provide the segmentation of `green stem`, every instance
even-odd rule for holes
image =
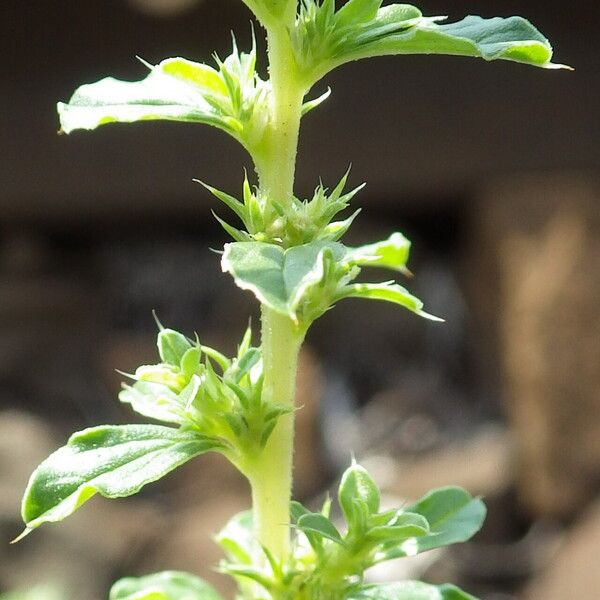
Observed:
[[[294,426],[294,414],[291,413],[280,418],[264,449],[252,465],[250,480],[252,491],[253,509],[255,530],[259,541],[277,557],[284,559],[289,551],[289,504],[291,499]],[[264,307],[262,313],[262,345],[264,368],[263,394],[266,401],[274,401],[293,407],[294,403],[298,353],[302,342],[303,337],[289,318]]]
[[[268,49],[272,90],[270,123],[260,152],[255,156],[260,193],[267,202],[275,201],[288,206],[292,201],[296,158],[303,97],[305,93],[296,76],[296,68],[287,26],[281,23],[278,27],[268,29]],[[249,473],[252,492],[254,522],[258,540],[278,558],[285,560],[289,552],[289,503],[291,499],[294,425],[294,415],[291,413],[280,418],[265,448],[255,460]],[[273,401],[294,407],[297,359],[303,336],[291,319],[262,306],[262,346],[264,370],[263,393],[266,401]]]
[[[289,205],[292,199],[299,131],[303,99],[306,91],[298,81],[296,65],[287,28],[281,26],[268,31],[268,48],[270,80],[272,89],[271,104],[271,118],[260,150],[254,156],[258,174],[260,191],[267,200],[276,201],[283,205]]]

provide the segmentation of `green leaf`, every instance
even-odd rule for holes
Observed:
[[[521,17],[483,19],[476,16],[469,16],[457,23],[437,24],[446,17],[425,17],[417,7],[404,4],[393,4],[381,7],[381,0],[352,0],[346,3],[335,13],[335,2],[320,2],[316,0],[302,0],[293,39],[298,66],[308,82],[313,83],[336,67],[353,60],[384,55],[419,54],[441,54],[477,57],[490,61],[500,59],[513,61],[546,68],[559,68],[564,66],[551,63],[552,49],[547,39],[530,23]]]
[[[380,494],[379,489],[366,470],[361,466],[355,462],[343,473],[338,491],[338,501],[349,527],[356,525],[356,500],[362,501],[368,509],[369,513],[375,513],[379,510],[380,498]]]
[[[355,248],[349,248],[347,254],[346,261],[361,266],[375,266],[393,269],[404,273],[405,274],[410,274],[406,266],[408,261],[411,243],[401,232],[395,232],[388,239],[371,244]]]
[[[418,552],[422,552],[434,548],[467,541],[480,530],[486,515],[486,509],[484,503],[478,498],[474,498],[462,488],[450,486],[431,491],[416,503],[406,508],[407,512],[419,514],[426,518],[430,526],[430,534],[417,539]]]
[[[304,102],[302,106],[302,117],[308,113],[328,99],[331,94],[331,88],[328,88],[327,91],[322,94],[315,99]]]
[[[482,58],[488,61],[502,59],[548,68],[559,68],[563,66],[551,63],[552,49],[547,39],[526,19],[516,16],[505,18],[497,17],[486,19],[476,16],[468,16],[459,22],[439,25],[431,20],[426,19],[421,23],[405,32],[395,33],[370,42],[364,49],[357,49],[354,59],[368,56],[390,54],[443,54]]]
[[[58,108],[62,129],[66,133],[79,129],[91,130],[108,123],[153,120],[167,120],[202,123],[214,126],[230,134],[251,152],[260,141],[268,119],[268,108],[270,85],[256,74],[256,49],[254,43],[250,53],[239,53],[234,38],[232,54],[223,61],[216,59],[218,69],[181,58],[169,58],[154,66],[144,63],[151,71],[145,79],[135,82],[121,81],[110,77],[78,88],[68,103],[58,103]]]
[[[125,385],[119,394],[119,400],[124,403],[130,404],[132,409],[143,416],[164,422],[182,425],[187,422],[185,411],[186,406],[181,394],[178,394],[161,384],[145,381],[138,381],[133,386]]]
[[[392,282],[385,282],[383,283],[363,283],[349,284],[343,287],[338,294],[338,299],[352,297],[388,301],[402,306],[424,318],[435,321],[442,321],[444,320],[428,313],[423,310],[423,302],[411,294],[403,287]]]
[[[403,540],[399,543],[395,540],[385,541],[380,547],[375,556],[375,562],[381,562],[395,558],[415,555],[439,547],[467,541],[481,528],[486,514],[486,508],[481,500],[473,497],[463,489],[456,487],[447,487],[431,491],[415,504],[406,508],[406,513],[415,513],[425,519],[429,525],[429,530],[426,534]]]
[[[379,525],[369,530],[367,536],[372,540],[382,542],[401,542],[409,538],[426,535],[430,532],[429,522],[422,515],[411,513],[402,512],[392,523],[384,525]]]
[[[297,501],[292,500],[290,503],[290,516],[292,523],[297,523],[300,517],[307,514],[312,514],[310,510]]]
[[[237,285],[242,289],[251,291],[260,302],[281,313],[287,314],[287,305],[288,295],[283,278],[284,258],[284,250],[278,246],[260,242],[238,242],[225,245],[221,264],[224,272],[229,272],[234,278]]]
[[[222,269],[232,275],[237,285],[242,289],[251,291],[261,303],[265,304],[274,310],[297,321],[300,305],[305,298],[309,289],[322,281],[325,275],[324,261],[328,252],[334,260],[339,259],[344,255],[345,249],[341,244],[330,242],[315,242],[290,248],[285,250],[279,246],[262,242],[238,242],[225,245],[222,261]]]
[[[157,339],[157,344],[160,357],[162,362],[179,368],[182,359],[187,351],[191,349],[192,345],[188,339],[183,334],[171,329],[161,329],[158,334]]]
[[[252,565],[260,554],[260,547],[256,540],[253,527],[252,511],[243,511],[232,517],[222,530],[218,533],[215,539],[217,543],[221,546],[230,560],[243,565]]]
[[[67,103],[58,103],[57,107],[62,129],[67,134],[78,129],[91,130],[108,123],[129,123],[148,120],[165,120],[204,123],[218,127],[233,135],[237,134],[232,123],[228,123],[218,111],[197,91],[191,89],[177,78],[168,76],[158,65],[144,80],[136,82],[127,82],[108,77],[97,82],[79,87]]]
[[[321,513],[310,513],[300,516],[297,522],[296,527],[305,533],[310,534],[315,534],[322,538],[328,539],[338,544],[343,545],[344,543],[341,535],[333,523]]]
[[[356,592],[350,595],[346,600],[477,600],[475,597],[462,591],[458,588],[452,585],[447,585],[436,586],[416,581],[405,581],[403,582],[384,584],[378,584],[365,586]]]
[[[204,452],[222,448],[219,442],[193,432],[155,425],[125,425],[121,426],[102,426],[84,430],[73,435],[65,446],[48,457],[32,474],[22,502],[22,516],[27,528],[25,534],[44,523],[60,521],[70,515],[97,493],[108,498],[126,497],[135,494],[145,485],[161,478],[183,463]]]
[[[109,600],[222,600],[220,595],[208,583],[196,576],[188,573],[175,571],[167,571],[140,577],[129,577],[120,580],[113,585],[110,592]]]

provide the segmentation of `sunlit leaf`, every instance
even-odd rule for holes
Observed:
[[[22,505],[22,516],[27,528],[25,533],[47,522],[60,521],[70,515],[97,493],[108,498],[126,497],[135,494],[145,485],[160,479],[177,467],[194,457],[207,451],[221,448],[219,442],[190,431],[155,425],[125,425],[121,426],[103,426],[86,429],[71,436],[67,445],[50,455],[33,473],[26,489]]]
[[[374,266],[392,269],[408,274],[407,263],[411,245],[410,241],[400,232],[395,232],[388,239],[371,244],[355,248],[349,248],[345,260],[361,266]]]
[[[277,245],[260,242],[239,242],[225,245],[225,250],[222,259],[222,269],[231,274],[240,288],[249,290],[264,304],[278,312],[296,319],[298,310],[310,287],[322,281],[325,275],[325,271],[323,263],[325,254],[329,252],[334,256],[341,257],[344,253],[343,246],[333,243],[315,243],[296,246],[286,250]]]
[[[484,19],[476,16],[468,16],[460,22],[439,24],[446,17],[425,17],[418,8],[405,4],[393,4],[382,6],[381,0],[350,0],[336,11],[334,1],[302,0],[293,39],[298,63],[307,80],[313,83],[339,65],[358,59],[387,55],[414,54],[441,54],[483,58],[487,60],[508,60],[546,68],[558,68],[563,66],[552,63],[552,49],[547,39],[526,19],[518,17]]]
[[[255,74],[256,50],[254,45],[249,53],[239,53],[234,39],[232,54],[222,61],[217,58],[217,68],[180,58],[169,58],[155,66],[144,63],[151,71],[144,80],[131,82],[118,80],[110,77],[79,87],[67,103],[58,103],[58,110],[62,129],[66,134],[78,129],[91,130],[108,123],[127,123],[150,120],[166,120],[202,123],[214,126],[232,135],[251,152],[255,144],[260,142],[264,128],[268,120],[268,99],[270,92],[270,85]]]
[[[339,298],[360,298],[377,300],[381,300],[401,305],[411,311],[427,319],[435,321],[443,321],[440,318],[423,311],[423,302],[417,298],[400,285],[392,282],[386,282],[384,283],[359,283],[349,284],[343,288],[339,293]]]

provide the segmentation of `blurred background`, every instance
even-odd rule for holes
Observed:
[[[352,162],[351,184],[369,183],[353,203],[364,210],[348,237],[350,243],[369,242],[401,229],[413,242],[411,288],[446,324],[432,324],[389,306],[346,301],[315,323],[300,361],[296,496],[310,504],[319,499],[349,462],[352,450],[374,474],[390,503],[414,499],[431,487],[454,483],[484,496],[491,512],[483,532],[471,543],[399,563],[373,574],[374,578],[422,577],[430,582],[455,581],[485,600],[595,600],[600,586],[597,558],[600,551],[600,84],[597,39],[600,5],[594,2],[422,0],[424,14],[526,16],[555,44],[557,61],[576,66],[576,72],[552,72],[511,64],[445,57],[383,58],[345,66],[316,87],[317,94],[332,86],[332,97],[303,121],[296,193],[309,198],[319,178],[332,187]],[[245,483],[216,456],[195,461],[133,499],[110,502],[98,498],[61,526],[47,526],[14,547],[6,543],[20,531],[19,501],[31,470],[74,430],[106,422],[121,423],[137,419],[115,399],[123,372],[155,359],[155,309],[163,323],[231,353],[250,315],[258,322],[254,299],[235,288],[208,247],[220,248],[226,238],[209,212],[218,206],[194,176],[236,195],[249,160],[231,139],[209,128],[167,122],[105,127],[96,132],[57,136],[56,100],[67,100],[77,85],[109,75],[134,80],[146,75],[135,54],[152,63],[173,55],[208,62],[212,52],[228,55],[232,28],[242,49],[250,46],[250,15],[240,2],[232,0],[133,0],[29,2],[2,0],[0,101],[0,592],[37,585],[57,585],[70,600],[101,600],[115,577],[170,568],[196,570],[226,592],[227,584],[210,566],[220,555],[210,538],[234,512],[250,505]],[[36,600],[51,598],[38,587]]]

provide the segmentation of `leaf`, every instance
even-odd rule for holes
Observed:
[[[276,311],[297,321],[299,307],[311,287],[321,282],[325,274],[324,265],[325,255],[329,252],[334,260],[342,258],[345,251],[343,245],[332,242],[316,242],[293,247],[285,250],[279,246],[262,242],[237,242],[226,244],[222,259],[222,271],[231,273],[237,285],[242,289],[252,291],[259,301]]]
[[[349,248],[345,260],[354,264],[361,266],[373,266],[389,268],[408,274],[410,273],[406,267],[409,256],[411,244],[409,240],[400,232],[395,232],[388,239],[371,244],[355,248]]]
[[[191,88],[177,78],[167,76],[160,68],[156,68],[143,80],[136,82],[127,82],[108,77],[97,82],[79,87],[68,102],[57,104],[62,129],[66,134],[78,129],[92,130],[107,123],[127,123],[149,120],[165,120],[204,123],[218,127],[235,136],[236,131],[198,91]]]
[[[375,562],[380,562],[406,556],[412,556],[435,548],[466,541],[472,537],[481,527],[485,518],[486,510],[485,506],[481,500],[473,497],[463,489],[456,487],[446,487],[431,491],[415,504],[406,508],[406,513],[415,513],[423,517],[429,523],[429,531],[424,535],[404,540],[399,545],[396,541],[384,542],[375,556]]]
[[[436,586],[416,581],[406,581],[397,583],[369,585],[350,595],[346,600],[477,600],[475,597],[462,591],[458,588],[452,585],[447,585]]]
[[[167,571],[140,577],[129,577],[120,580],[113,585],[110,592],[109,600],[222,600],[220,595],[207,582],[189,573],[174,571]]]
[[[107,425],[84,430],[71,436],[67,445],[52,454],[35,470],[30,479],[22,503],[22,516],[27,528],[24,534],[44,523],[60,521],[70,515],[97,493],[108,498],[126,497],[135,494],[145,485],[161,478],[183,463],[204,452],[222,448],[219,442],[190,431],[155,425],[134,425],[112,426]]]
[[[290,503],[290,516],[292,523],[297,523],[300,517],[307,514],[312,514],[310,510],[297,501],[292,500]]]
[[[413,537],[419,537],[428,534],[430,531],[429,522],[421,515],[410,513],[402,513],[400,517],[392,524],[375,526],[367,532],[369,539],[384,542],[402,542],[407,539]]]
[[[489,61],[498,59],[513,61],[546,68],[560,68],[564,66],[551,63],[552,49],[547,39],[526,19],[518,17],[484,19],[476,16],[468,16],[457,23],[437,24],[446,17],[425,17],[417,7],[404,4],[393,4],[381,7],[381,0],[352,0],[346,3],[335,13],[335,2],[319,2],[315,0],[304,0],[301,5],[293,40],[297,61],[307,82],[314,83],[337,66],[358,59],[387,55],[416,54],[440,54],[478,57]]]
[[[161,329],[158,334],[157,339],[157,344],[160,357],[162,362],[179,368],[182,359],[187,351],[191,349],[192,345],[184,335],[172,329]]]
[[[232,517],[222,530],[215,537],[216,542],[222,547],[229,559],[238,563],[246,565],[251,565],[260,553],[260,547],[256,540],[254,533],[252,517],[252,511],[243,511]]]
[[[287,314],[287,302],[288,296],[283,277],[284,255],[284,250],[278,246],[271,244],[259,242],[238,242],[226,244],[221,263],[223,272],[230,272],[239,288],[253,292],[260,302],[281,313]]]
[[[343,474],[338,491],[338,501],[349,527],[356,525],[356,507],[355,500],[362,500],[370,513],[375,513],[379,510],[380,498],[380,494],[379,489],[366,470],[361,466],[354,462]]]
[[[424,318],[435,321],[444,321],[440,318],[423,311],[423,302],[411,294],[403,287],[392,282],[387,282],[383,283],[364,283],[350,284],[343,287],[338,294],[338,299],[350,297],[388,301],[402,306]]]
[[[302,106],[302,117],[308,113],[328,99],[331,94],[331,88],[328,88],[327,91],[322,94],[315,99],[304,102]]]
[[[121,81],[110,77],[78,88],[68,103],[59,103],[57,107],[63,132],[68,133],[77,129],[91,130],[108,123],[153,120],[167,120],[202,123],[214,126],[230,134],[251,152],[260,140],[267,122],[270,86],[256,74],[256,48],[254,43],[249,53],[239,53],[234,38],[232,54],[223,61],[216,59],[218,69],[181,58],[169,58],[154,66],[144,63],[151,71],[145,79],[135,82]]]
[[[321,513],[308,513],[299,517],[296,527],[305,533],[310,534],[315,534],[322,538],[328,539],[338,544],[343,545],[344,543],[340,533],[331,521]]]
[[[132,386],[126,385],[119,393],[119,400],[124,403],[130,404],[132,409],[143,416],[168,423],[181,424],[188,422],[184,414],[185,404],[180,396],[165,386],[157,383],[145,381],[138,381]]]
[[[370,43],[363,51],[358,50],[355,58],[362,58],[362,51],[367,56],[390,54],[444,54],[483,58],[488,61],[502,59],[548,68],[559,68],[563,66],[551,63],[552,49],[547,39],[526,19],[516,16],[506,18],[496,17],[487,19],[471,15],[458,22],[440,25],[429,19],[407,31],[383,37]]]
[[[418,553],[434,548],[467,541],[478,532],[482,525],[486,515],[486,509],[484,503],[478,498],[473,498],[468,492],[461,488],[452,486],[433,490],[413,505],[406,508],[407,512],[419,514],[426,518],[430,526],[430,533],[426,536],[417,539]]]

